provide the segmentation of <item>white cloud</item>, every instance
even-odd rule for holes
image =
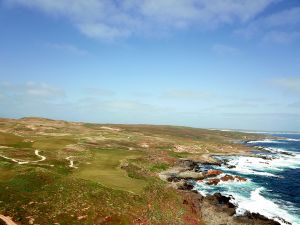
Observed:
[[[291,26],[296,25],[300,23],[300,7],[297,7],[285,10],[275,13],[265,18],[262,22],[265,25],[263,26],[272,27],[287,26]]]
[[[272,84],[280,88],[281,88],[286,91],[291,92],[300,92],[300,77],[292,77],[288,78],[279,78],[273,79],[270,81],[271,83]]]
[[[212,47],[212,51],[217,54],[220,55],[235,55],[240,53],[240,50],[239,49],[228,45],[220,44],[216,44]]]
[[[80,24],[79,27],[80,31],[87,36],[92,38],[109,39],[113,39],[122,37],[126,37],[130,36],[130,30],[126,29],[111,27],[107,25],[100,23],[90,23],[86,24]]]
[[[80,99],[80,96],[85,97],[79,94],[79,98],[70,100],[67,97],[63,90],[43,83],[28,82],[23,84],[0,83],[0,90],[3,97],[0,101],[0,116],[7,117],[13,117],[36,116],[61,119],[106,122],[116,122],[131,123],[139,121],[142,123],[147,121],[151,117],[167,114],[168,109],[145,102],[136,101],[129,99],[121,99],[109,98],[110,96],[104,100],[98,99],[93,96],[91,98],[90,96]],[[94,93],[105,92],[105,90],[95,89],[91,92]]]
[[[270,31],[272,32],[267,32],[263,37],[263,41],[269,43],[269,42],[274,43],[282,43],[280,44],[288,43],[292,42],[300,38],[300,32],[293,32],[275,31]]]
[[[237,22],[246,22],[256,16],[272,3],[277,2],[277,0],[245,0],[241,1],[233,0],[213,0],[209,1],[205,0],[125,0],[121,1],[103,0],[8,0],[4,0],[7,4],[15,6],[23,6],[43,11],[53,16],[64,17],[70,20],[76,28],[89,37],[103,39],[111,39],[123,37],[128,37],[132,35],[138,35],[149,32],[156,32],[172,29],[178,29],[194,26],[198,28],[212,28],[224,24],[231,24]]]
[[[45,83],[28,82],[26,83],[17,85],[17,84],[4,83],[0,84],[0,88],[1,88],[5,96],[15,96],[15,99],[19,99],[19,97],[22,99],[29,99],[33,100],[42,99],[54,99],[61,98],[65,97],[65,93],[64,90],[54,87],[51,86]]]
[[[48,97],[46,98],[53,97],[59,97],[64,96],[64,92],[61,89],[55,88],[43,83],[37,83],[29,82],[31,83],[27,83],[25,87],[25,91],[28,95],[42,97]]]
[[[288,43],[296,40],[300,38],[300,32],[295,31],[295,27],[300,24],[300,7],[296,7],[281,11],[280,11],[264,17],[262,17],[250,22],[246,27],[236,30],[235,33],[244,37],[249,38],[257,37],[261,38],[264,42],[277,43]]]

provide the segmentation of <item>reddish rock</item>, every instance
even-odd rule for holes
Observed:
[[[229,175],[226,175],[222,177],[221,180],[225,182],[228,181],[233,181],[235,178],[233,176]]]
[[[208,170],[206,174],[207,177],[214,177],[219,175],[223,173],[222,171],[218,170]]]
[[[243,182],[247,181],[247,179],[239,176],[235,176],[235,179],[239,181],[239,182]]]
[[[209,179],[206,183],[206,184],[211,185],[217,185],[220,181],[220,179]]]
[[[233,181],[235,180],[240,182],[244,182],[248,180],[247,179],[239,176],[235,176],[229,175],[228,174],[226,175],[221,178],[220,179],[225,182],[229,181]]]

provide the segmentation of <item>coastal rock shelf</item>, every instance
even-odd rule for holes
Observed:
[[[247,181],[247,179],[240,176],[234,176],[223,173],[223,171],[214,169],[200,169],[201,166],[199,168],[199,163],[189,160],[182,160],[178,166],[162,172],[159,175],[161,179],[169,182],[176,183],[190,183],[191,181],[202,182],[207,184],[216,185],[220,182],[226,182],[230,181],[243,182]],[[209,166],[214,165],[219,166],[222,164],[218,163],[213,164],[211,163],[200,164],[200,165],[204,166]],[[179,185],[174,185],[177,186]]]
[[[238,207],[233,196],[227,196],[217,193],[210,195],[203,194],[195,189],[195,184],[203,183],[202,184],[215,186],[221,184],[219,183],[225,184],[229,182],[238,182],[240,183],[247,182],[247,178],[237,175],[233,175],[227,174],[221,170],[221,165],[226,165],[226,160],[213,163],[203,163],[191,160],[184,160],[183,158],[177,166],[164,171],[159,174],[160,178],[170,183],[170,186],[179,190],[189,193],[196,198],[201,209],[202,214],[206,214],[205,218],[209,220],[207,224],[217,224],[226,221],[232,221],[227,224],[244,224],[267,225],[280,225],[281,223],[268,218],[258,213],[253,213],[246,211],[242,214],[237,214]],[[292,224],[280,218],[277,218],[287,224]],[[217,212],[217,217],[211,212]],[[217,167],[220,167],[220,169],[212,169]],[[193,194],[197,193],[198,198]]]

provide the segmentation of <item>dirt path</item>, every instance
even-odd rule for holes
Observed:
[[[78,167],[74,166],[74,161],[71,159],[75,156],[70,156],[65,159],[68,160],[70,162],[69,167],[72,168],[78,169]]]
[[[31,161],[34,162],[40,162],[46,160],[46,157],[39,154],[39,150],[35,150],[35,155],[41,158],[42,159],[35,161]]]
[[[8,160],[9,160],[13,162],[18,163],[21,161],[11,158],[1,155],[0,156],[1,157]]]
[[[1,220],[7,224],[5,225],[18,225],[16,223],[12,221],[10,217],[6,217],[2,215],[0,215],[0,220]]]
[[[11,158],[1,155],[0,156],[1,157],[3,158],[19,164],[23,164],[36,163],[46,160],[46,157],[39,154],[40,151],[39,150],[35,150],[35,155],[41,159],[34,161],[26,161],[24,160]]]

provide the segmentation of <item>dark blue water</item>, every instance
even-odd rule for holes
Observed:
[[[295,207],[290,209],[294,213],[300,215],[300,167],[295,162],[293,166],[292,163],[290,166],[281,171],[273,172],[280,177],[262,177],[258,176],[255,178],[255,182],[265,187],[270,191],[266,192],[266,196],[272,197],[276,196],[278,199],[274,202],[279,202],[283,200],[290,203],[290,205]],[[282,140],[272,143],[272,142],[249,144],[255,146],[259,146],[272,148],[290,152],[295,154],[296,158],[296,154],[300,154],[300,134],[273,134],[274,136],[279,137],[289,138],[288,141]]]
[[[266,177],[260,178],[262,177],[257,177],[256,182],[266,187],[270,190],[272,190],[272,196],[276,195],[282,200],[289,202],[295,206],[294,212],[300,215],[300,168],[297,164],[295,165],[291,165],[287,168],[280,172],[273,172],[283,178]],[[264,147],[268,147],[278,149],[282,149],[282,150],[297,154],[300,154],[300,134],[274,134],[274,136],[288,138],[293,139],[288,141],[282,140],[277,141],[279,142],[271,143],[257,143],[251,145],[258,145]]]
[[[261,141],[254,141],[247,143],[254,151],[257,157],[235,156],[227,156],[219,158],[228,160],[228,164],[223,166],[221,168],[225,174],[239,175],[248,179],[247,183],[231,182],[221,183],[215,186],[210,186],[203,183],[197,183],[194,188],[203,194],[212,194],[218,192],[228,195],[234,196],[234,203],[239,207],[237,214],[242,214],[246,211],[256,212],[264,215],[269,218],[276,220],[282,224],[287,224],[300,225],[300,134],[273,134],[277,137],[283,137],[278,140],[277,138]],[[227,165],[233,166],[233,169]],[[215,169],[220,169],[216,166]]]

